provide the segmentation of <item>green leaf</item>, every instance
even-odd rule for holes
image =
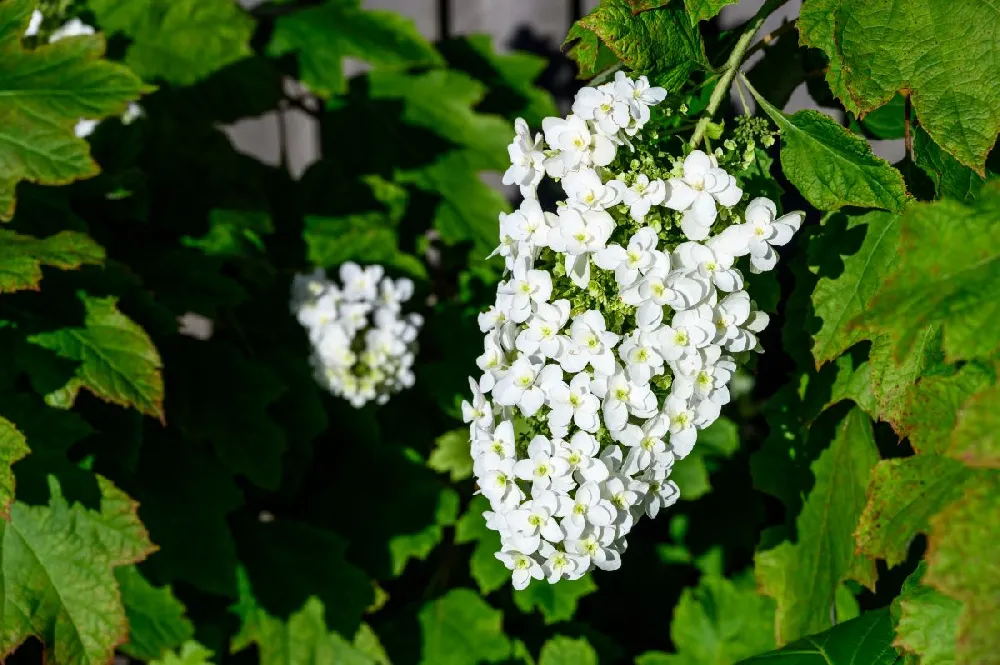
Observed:
[[[970,201],[976,198],[986,181],[971,169],[963,165],[934,142],[920,126],[915,129],[913,149],[916,165],[927,174],[933,182],[938,198],[950,198],[962,201]]]
[[[978,475],[977,481],[969,484],[963,497],[931,519],[931,531],[928,539],[927,568],[924,583],[942,593],[963,603],[964,607],[959,615],[955,662],[959,664],[994,664],[1000,662],[1000,636],[995,628],[1000,624],[1000,559],[996,555],[996,544],[1000,538],[1000,522],[994,517],[1000,513],[1000,472],[990,471]]]
[[[435,446],[428,459],[428,466],[441,473],[449,473],[452,483],[468,478],[472,475],[472,459],[470,453],[469,433],[467,428],[461,428],[444,434],[436,439]]]
[[[253,588],[255,600],[275,616],[286,617],[300,609],[310,596],[316,597],[325,609],[325,621],[329,629],[344,635],[352,635],[358,630],[365,610],[375,601],[372,586],[367,574],[346,557],[348,542],[334,532],[305,523],[286,520],[263,522],[255,519],[238,521],[234,528],[240,561]]]
[[[376,665],[376,661],[355,648],[348,640],[327,628],[323,603],[315,597],[307,599],[301,608],[287,615],[287,621],[274,616],[262,606],[254,596],[246,573],[241,569],[239,573],[240,600],[230,609],[241,619],[240,632],[231,640],[230,653],[238,653],[253,644],[257,645],[261,665],[300,665],[304,663],[356,665]]]
[[[207,341],[184,340],[183,345],[175,350],[178,360],[171,368],[177,400],[173,408],[173,417],[182,428],[188,440],[202,442],[213,447],[221,461],[234,472],[245,476],[259,487],[274,490],[280,485],[282,474],[282,456],[287,447],[286,433],[269,414],[269,409],[286,392],[286,386],[272,368],[259,360],[246,357],[234,347],[214,340]]]
[[[143,572],[157,583],[182,581],[201,591],[229,598],[237,597],[237,583],[235,569],[237,564],[236,547],[226,518],[243,503],[243,493],[219,461],[205,453],[193,450],[194,446],[177,446],[174,439],[166,443],[147,441],[141,450],[136,483],[141,516],[153,539],[161,548],[143,565]],[[190,546],[192,542],[198,543],[197,549]]]
[[[471,589],[457,588],[450,591],[444,596],[425,605],[418,614],[422,637],[420,665],[478,665],[484,662],[491,663],[504,662],[511,655],[512,645],[503,632],[501,612],[492,608]]]
[[[1000,402],[1000,386],[993,386],[977,393],[968,400],[959,412],[955,429],[946,454],[970,467],[1000,469],[1000,416],[996,407]]]
[[[961,496],[966,484],[972,476],[972,472],[960,463],[939,455],[929,454],[880,461],[874,468],[868,492],[868,499],[860,518],[855,536],[859,552],[873,558],[885,559],[889,566],[897,565],[906,559],[911,541],[920,533],[926,532],[931,517]]]
[[[905,137],[905,99],[902,95],[897,93],[886,105],[864,116],[861,122],[865,130],[879,139],[900,139]]]
[[[131,101],[136,99],[144,89],[141,81],[125,66],[101,60],[104,50],[104,39],[98,35],[67,39],[29,51],[23,49],[21,40],[35,5],[34,0],[7,0],[0,4],[0,58],[5,63],[0,75],[0,116],[3,120],[0,143],[0,220],[11,219],[15,205],[15,186],[22,180],[45,184],[63,184],[96,175],[100,169],[90,156],[88,142],[75,136],[74,129],[81,117],[97,119],[123,113]]]
[[[278,18],[267,51],[268,55],[279,56],[292,52],[298,53],[300,80],[314,93],[323,97],[343,93],[346,89],[346,80],[343,73],[343,59],[348,55],[378,66],[400,67],[442,64],[442,58],[420,33],[412,20],[392,11],[366,10],[361,8],[359,0],[328,0],[321,5],[302,9]]]
[[[512,134],[512,125],[500,116],[478,112],[474,109],[486,96],[487,90],[484,85],[462,72],[451,70],[433,70],[417,75],[377,69],[369,74],[370,96],[374,100],[397,99],[403,101],[404,109],[401,118],[405,124],[426,129],[455,144],[482,152],[481,158],[489,161],[480,165],[479,169],[489,168],[504,169],[508,163],[506,148]]]
[[[546,641],[542,648],[537,665],[598,665],[597,655],[586,639],[581,637],[576,639],[564,636],[556,636]]]
[[[687,11],[691,18],[692,23],[709,20],[718,15],[725,6],[736,4],[740,0],[685,0],[685,4]]]
[[[876,575],[874,561],[856,557],[853,534],[863,509],[869,475],[879,458],[869,417],[856,407],[844,417],[830,446],[811,467],[816,480],[796,521],[797,543],[784,542],[772,549],[758,552],[756,558],[756,576],[762,592],[777,600],[775,632],[778,643],[783,644],[830,626],[830,616],[837,590],[845,580],[853,579],[873,589]]]
[[[0,293],[29,289],[37,290],[42,277],[42,265],[51,266],[65,270],[78,268],[84,264],[99,265],[104,262],[104,249],[84,234],[71,231],[63,231],[43,239],[20,235],[12,232],[0,229]]]
[[[497,53],[490,35],[476,34],[437,43],[437,47],[448,61],[449,66],[469,74],[485,85],[489,91],[485,104],[508,118],[523,117],[530,126],[540,127],[544,117],[559,115],[555,102],[551,94],[533,83],[543,75],[549,63],[545,58],[528,52]],[[518,98],[520,105],[516,106],[514,100],[507,100],[508,95]],[[497,98],[496,106],[490,104],[491,98]]]
[[[701,577],[697,587],[685,588],[675,609],[671,625],[671,635],[677,654],[647,653],[637,659],[638,665],[728,665],[740,659],[775,648],[774,627],[775,602],[757,594],[752,577],[742,576],[732,580],[714,575]]]
[[[1000,329],[992,323],[1000,313],[1000,301],[993,297],[1000,287],[1000,226],[995,223],[1000,214],[1000,181],[984,186],[979,200],[968,204],[948,200],[911,205],[902,216],[900,256],[895,267],[876,294],[868,311],[854,322],[887,332],[896,344],[896,355],[900,355],[912,346],[920,331],[935,323],[942,323],[945,353],[949,362],[989,355],[1000,348]]]
[[[24,436],[12,423],[0,416],[0,521],[9,517],[9,507],[14,498],[14,475],[11,468],[13,464],[28,455],[30,451]]]
[[[416,278],[427,278],[426,269],[420,259],[399,249],[396,228],[383,212],[373,211],[337,217],[329,217],[310,215],[306,216],[303,237],[307,245],[309,262],[315,265],[332,268],[348,261],[378,264],[400,270]]]
[[[670,7],[634,15],[630,0],[605,0],[589,14],[578,21],[570,31],[564,48],[577,39],[582,40],[584,51],[578,51],[582,65],[597,61],[598,41],[589,35],[594,35],[610,49],[619,60],[636,73],[648,75],[654,84],[664,87],[669,91],[675,91],[688,81],[692,73],[708,65],[698,27],[681,7]],[[707,0],[691,0],[700,6]]]
[[[838,216],[824,223],[824,227],[838,226],[831,239],[822,234],[813,238],[810,244],[818,252],[830,253],[830,240],[839,241],[841,246],[850,245],[857,247],[858,239],[863,238],[858,249],[853,253],[843,257],[843,269],[833,278],[820,275],[811,297],[815,315],[821,319],[820,328],[815,331],[812,351],[817,367],[835,358],[865,337],[865,331],[848,325],[857,317],[865,312],[871,299],[897,261],[899,239],[900,215],[881,211],[873,211],[866,214],[846,216],[846,226]]]
[[[133,0],[125,4],[114,0],[88,0],[88,6],[94,13],[100,26],[110,34],[123,32],[132,40],[124,60],[135,72],[147,80],[162,79],[177,85],[189,85],[207,77],[214,72],[251,54],[249,42],[256,23],[237,4],[224,0]]]
[[[905,581],[900,594],[893,603],[894,615],[898,613],[895,645],[919,656],[921,665],[950,665],[955,663],[955,649],[959,615],[962,609],[962,603],[946,596],[920,582],[926,571],[926,563],[921,561],[917,568]]]
[[[990,383],[991,375],[977,365],[969,364],[953,375],[923,377],[908,393],[908,407],[901,424],[900,435],[907,435],[913,448],[919,453],[929,453],[946,454],[957,420],[960,409],[974,393]]]
[[[458,518],[459,504],[459,497],[456,491],[446,488],[439,493],[434,523],[427,526],[416,533],[395,535],[390,538],[388,543],[392,562],[392,571],[394,576],[398,576],[403,573],[409,560],[413,558],[424,560],[442,540],[445,526],[453,525]]]
[[[157,659],[150,661],[150,665],[211,665],[212,652],[200,644],[194,641],[187,641],[181,647],[179,652],[169,651],[165,652],[162,658]]]
[[[808,0],[802,5],[797,23],[799,38],[802,45],[820,49],[825,52],[829,59],[829,64],[826,70],[826,80],[832,92],[841,100],[846,110],[857,116],[858,109],[846,88],[843,61],[835,37],[835,26],[832,16],[839,11],[840,0]]]
[[[17,502],[12,506],[10,522],[0,520],[0,653],[5,657],[31,636],[38,637],[46,646],[46,661],[60,665],[104,665],[112,659],[115,647],[127,639],[126,617],[113,572],[114,567],[135,563],[147,556],[154,548],[136,514],[136,503],[104,478],[98,477],[101,490],[100,512],[89,510],[78,504],[69,505],[63,497],[57,481],[50,480],[50,505],[32,507]]]
[[[739,447],[737,425],[731,420],[722,416],[707,428],[699,433],[697,443],[690,454],[683,459],[675,461],[670,477],[679,487],[681,500],[694,500],[710,492],[709,474],[718,466],[720,460],[730,458]]]
[[[893,635],[891,618],[887,609],[866,612],[861,616],[833,627],[827,631],[797,640],[781,649],[740,661],[739,665],[893,665],[899,661],[899,656],[892,644]]]
[[[145,579],[134,566],[116,568],[115,573],[129,626],[129,640],[119,648],[124,653],[134,658],[148,661],[166,657],[166,653],[183,645],[194,637],[194,627],[185,616],[185,607],[173,594],[170,587],[157,588]]]
[[[550,584],[544,581],[534,581],[526,589],[513,592],[515,605],[524,613],[530,613],[536,609],[542,613],[545,624],[551,624],[572,619],[576,611],[577,605],[580,599],[596,591],[597,587],[589,573],[579,579],[571,581],[564,580],[556,584]]]
[[[803,110],[789,116],[772,106],[751,88],[758,103],[777,125],[781,131],[781,145],[780,160],[784,173],[811,205],[821,210],[837,210],[845,206],[883,209],[895,212],[901,210],[906,200],[906,192],[902,175],[884,160],[874,155],[868,143],[834,122],[829,116],[814,110]]]
[[[1000,112],[995,101],[1000,92],[1000,83],[994,74],[1000,62],[1000,40],[994,28],[1000,21],[1000,8],[975,0],[902,2],[898,0],[850,0],[834,5],[827,0],[820,3],[829,13],[816,18],[831,24],[826,30],[837,37],[820,45],[830,54],[831,46],[837,53],[830,58],[842,70],[843,82],[859,116],[889,102],[897,92],[909,91],[919,123],[935,141],[962,163],[983,174],[986,157],[1000,133]],[[985,26],[988,33],[977,39],[969,39],[969,26]]]
[[[469,561],[470,573],[478,585],[483,595],[487,595],[504,586],[510,579],[510,573],[502,563],[494,555],[501,550],[501,540],[498,532],[487,527],[483,513],[491,508],[488,499],[480,495],[472,499],[465,514],[456,522],[455,542],[459,544],[475,542],[476,546]]]
[[[217,209],[211,211],[209,218],[209,230],[205,235],[199,238],[184,236],[181,241],[185,246],[198,248],[208,255],[228,257],[247,257],[259,252],[265,251],[263,237],[274,232],[272,221],[269,214],[263,211],[252,211]]]
[[[93,297],[82,292],[78,294],[85,307],[84,327],[67,328],[30,336],[27,341],[55,352],[60,357],[80,363],[74,377],[59,391],[68,396],[71,405],[80,388],[85,388],[105,401],[136,409],[142,413],[164,420],[163,400],[164,391],[160,356],[146,332],[118,310],[116,297]]]

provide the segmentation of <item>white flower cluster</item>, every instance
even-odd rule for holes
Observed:
[[[514,587],[522,589],[533,579],[577,579],[594,568],[618,569],[629,531],[643,514],[652,517],[678,499],[678,488],[669,478],[673,462],[691,452],[699,431],[715,421],[730,398],[728,386],[742,353],[760,350],[757,335],[769,321],[747,294],[737,259],[747,255],[751,272],[773,269],[777,259],[773,246],[786,244],[802,222],[802,212],[778,216],[773,201],[757,197],[744,206],[742,223],[736,223],[743,191],[712,155],[692,150],[667,179],[651,178],[627,166],[614,171],[619,150],[643,145],[639,133],[666,92],[619,72],[613,82],[579,91],[568,118],[545,118],[542,134],[533,135],[519,119],[504,182],[519,185],[525,198],[518,211],[500,218],[501,243],[495,252],[506,259],[507,279],[499,284],[495,304],[479,316],[486,347],[477,362],[483,373],[479,380],[469,379],[474,399],[463,403],[479,490],[492,503],[486,523],[502,535],[502,550],[495,555],[513,572]],[[543,211],[535,191],[545,175],[559,180],[566,197],[555,212]],[[649,215],[657,206],[664,214]]]
[[[402,305],[413,295],[414,285],[410,279],[394,280],[384,275],[383,267],[376,265],[363,267],[349,261],[340,267],[341,286],[327,279],[322,268],[310,275],[297,275],[293,282],[291,307],[299,322],[307,329],[313,348],[312,363],[319,381],[334,394],[343,397],[358,409],[370,400],[382,405],[396,392],[413,385],[414,377],[412,370],[416,349],[416,339],[423,320],[419,313],[402,314]]]
[[[49,38],[49,43],[54,43],[65,38],[84,35],[95,35],[95,29],[78,18],[73,18],[52,33]],[[100,120],[82,118],[75,127],[75,135],[79,138],[85,138],[94,132]],[[30,37],[36,36],[44,19],[42,12],[36,9],[32,13],[25,36]],[[121,117],[122,123],[128,125],[142,115],[142,107],[132,101]]]

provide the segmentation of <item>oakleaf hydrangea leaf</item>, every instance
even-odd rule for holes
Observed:
[[[774,627],[775,602],[757,593],[752,578],[744,575],[732,580],[715,575],[701,577],[697,587],[685,589],[674,611],[670,632],[677,654],[650,652],[639,657],[637,665],[727,665],[740,659],[775,648]]]
[[[708,66],[698,26],[681,6],[669,6],[659,10],[633,14],[633,7],[629,0],[605,0],[590,13],[579,20],[569,34],[566,46],[574,38],[579,37],[587,49],[581,53],[581,65],[595,61],[597,57],[595,40],[584,32],[592,33],[616,55],[618,59],[636,73],[647,75],[654,83],[670,91],[677,90],[697,70]]]
[[[772,549],[759,552],[756,557],[756,576],[762,592],[778,601],[774,632],[780,645],[828,627],[830,623],[830,610],[842,581],[853,579],[873,589],[876,575],[874,562],[856,556],[853,534],[863,509],[869,476],[879,457],[869,418],[856,406],[844,417],[830,446],[812,466],[815,482],[796,521],[797,543],[784,542]]]
[[[892,623],[888,609],[866,612],[858,617],[835,626],[826,631],[803,638],[787,645],[779,650],[759,655],[739,662],[738,665],[895,665],[900,657],[892,644],[893,636]]]
[[[63,231],[43,239],[18,234],[0,229],[0,293],[29,289],[37,290],[42,277],[41,267],[45,265],[65,269],[75,269],[85,264],[100,265],[104,260],[104,249],[84,234],[71,231]]]
[[[99,168],[90,156],[88,142],[75,136],[74,129],[80,118],[98,119],[122,113],[144,89],[142,82],[125,66],[101,60],[105,43],[100,35],[84,36],[62,40],[25,52],[22,39],[35,4],[32,0],[8,0],[0,4],[0,59],[5,64],[0,72],[0,116],[3,120],[0,132],[0,220],[10,219],[15,209],[15,185],[22,180],[45,184],[63,184],[97,175]]]
[[[403,573],[408,562],[414,558],[421,560],[426,559],[443,538],[444,532],[444,527],[454,524],[458,517],[459,505],[458,493],[448,487],[439,492],[434,523],[429,525],[414,533],[399,534],[391,537],[388,544],[392,562],[393,575],[397,576]]]
[[[211,665],[211,659],[214,654],[208,649],[202,645],[194,641],[186,641],[177,652],[171,651],[165,652],[162,658],[157,659],[150,661],[151,665]]]
[[[997,556],[996,544],[1000,539],[1000,521],[993,518],[1000,513],[1000,473],[991,471],[980,474],[975,482],[968,485],[964,496],[933,518],[928,542],[927,567],[924,583],[950,597],[963,602],[964,606],[959,616],[955,663],[959,665],[987,665],[1000,663],[1000,652],[996,628],[1000,623],[1000,560]]]
[[[973,394],[991,381],[991,374],[974,364],[967,364],[953,375],[924,377],[907,392],[907,408],[903,416],[899,433],[908,437],[914,450],[922,454],[931,453],[946,454],[954,431],[960,410]]]
[[[813,335],[814,343],[812,352],[818,366],[835,358],[865,337],[863,330],[849,326],[853,319],[865,312],[869,302],[897,260],[900,215],[881,211],[873,211],[866,214],[846,216],[846,224],[837,217],[827,221],[824,226],[838,225],[836,237],[855,249],[859,238],[863,238],[859,248],[853,253],[843,257],[843,269],[833,278],[822,276],[818,279],[811,298],[815,314],[821,321],[820,327]],[[821,235],[813,240],[819,252],[831,252],[829,238]]]
[[[937,0],[846,0],[837,11],[820,18],[831,24],[847,90],[860,115],[886,104],[897,91],[909,91],[919,123],[935,141],[962,163],[983,174],[985,161],[1000,132],[1000,107],[995,103],[1000,91],[1000,81],[995,75],[1000,62],[1000,8],[991,3],[977,0],[956,0],[952,2]]]
[[[944,348],[948,362],[990,355],[1000,348],[1000,328],[993,324],[1000,312],[1000,302],[994,296],[1000,289],[1000,225],[995,224],[1000,214],[1000,181],[985,185],[979,199],[969,204],[948,200],[909,206],[901,221],[901,242],[900,255],[894,268],[875,295],[867,312],[854,322],[887,332],[895,342],[897,356],[912,346],[918,334],[930,324],[941,322],[943,331]]]
[[[843,3],[839,0],[808,0],[802,4],[797,25],[799,40],[802,45],[820,49],[825,52],[829,60],[829,65],[826,69],[826,79],[831,91],[844,103],[844,108],[853,114],[858,115],[858,108],[849,93],[846,86],[843,60],[835,39],[835,16],[839,16]]]
[[[940,455],[928,454],[880,461],[873,470],[866,504],[860,518],[855,536],[859,552],[873,558],[885,559],[889,566],[895,566],[906,559],[910,543],[919,534],[927,531],[930,518],[961,496],[965,485],[972,476],[972,472],[960,463]]]
[[[239,633],[232,639],[230,647],[231,653],[238,653],[254,643],[258,647],[261,665],[298,665],[302,663],[343,663],[347,665],[375,665],[375,661],[356,649],[348,640],[327,628],[324,604],[315,597],[308,598],[301,608],[289,614],[286,619],[278,618],[262,607],[254,596],[246,573],[241,569],[239,573],[240,599],[231,609],[241,620]]]
[[[254,20],[235,3],[225,0],[134,0],[124,3],[113,0],[89,0],[88,7],[95,13],[99,25],[110,34],[123,33],[133,40],[126,54],[126,63],[138,74],[148,80],[163,79],[176,85],[190,85],[226,66],[251,54],[249,40],[254,28]]]
[[[784,173],[811,205],[821,210],[836,210],[846,206],[852,206],[899,211],[906,201],[906,192],[902,175],[882,158],[875,156],[867,142],[836,123],[828,115],[812,110],[803,110],[789,116],[783,113],[755,94],[756,100],[781,130],[781,164]]]
[[[569,620],[574,616],[580,599],[596,591],[597,587],[589,573],[578,579],[570,581],[563,580],[556,584],[550,584],[544,581],[536,581],[529,585],[526,589],[514,592],[515,605],[524,613],[531,613],[536,609],[541,613],[545,623],[550,624]]]
[[[181,647],[194,636],[194,626],[185,616],[185,607],[173,594],[170,586],[155,587],[133,566],[116,568],[115,575],[118,581],[129,627],[129,641],[119,648],[124,653],[134,658],[148,661],[166,657],[169,650]]]
[[[546,641],[542,648],[537,665],[598,665],[597,654],[585,638],[572,638],[564,636],[556,636]]]
[[[342,61],[348,55],[379,66],[437,65],[442,63],[441,55],[422,37],[413,21],[395,12],[362,9],[359,0],[329,0],[318,6],[306,8],[278,18],[267,51],[269,55],[278,56],[291,52],[298,53],[300,79],[316,94],[323,97],[344,92],[346,87]]]
[[[511,654],[512,646],[502,627],[503,614],[492,608],[476,593],[470,589],[458,588],[450,591],[445,595],[425,605],[417,614],[422,633],[420,665],[478,665],[482,663],[506,662]]]
[[[80,363],[74,376],[61,391],[69,394],[70,404],[80,388],[85,388],[101,399],[124,406],[136,408],[142,413],[164,420],[162,364],[158,353],[146,332],[118,310],[115,297],[93,297],[81,292],[79,296],[86,308],[84,326],[65,328],[28,337],[30,342],[54,352],[61,357]]]
[[[469,453],[468,428],[461,428],[444,434],[436,439],[435,446],[428,459],[428,466],[436,471],[449,474],[453,483],[472,476],[472,459]]]
[[[962,201],[970,201],[977,197],[986,180],[968,167],[960,163],[932,140],[922,128],[918,127],[914,131],[913,150],[915,163],[933,182],[938,198],[950,198]]]
[[[24,457],[30,452],[23,434],[17,430],[14,424],[0,416],[0,519],[8,518],[8,509],[14,497],[14,475],[11,468],[13,464]]]
[[[50,501],[48,506],[29,506],[19,503],[12,505],[10,522],[0,520],[0,653],[5,657],[31,636],[37,636],[47,647],[46,661],[58,665],[103,665],[111,661],[115,647],[125,642],[128,632],[125,613],[113,572],[115,567],[138,562],[155,549],[136,514],[136,504],[107,480],[98,477],[101,492],[100,511],[89,510],[78,504],[71,505],[64,499],[57,481],[50,479]]]
[[[900,594],[893,603],[893,613],[896,618],[896,646],[919,656],[921,665],[950,665],[955,663],[955,650],[958,620],[962,607],[962,603],[924,585],[922,579],[926,571],[926,562],[921,561],[917,568],[905,581]]]
[[[1000,417],[997,407],[1000,402],[1000,387],[994,386],[977,393],[968,400],[959,412],[955,430],[946,454],[972,467],[1000,469]]]
[[[715,17],[727,5],[736,4],[739,0],[683,0],[692,22],[705,21]],[[629,0],[633,13],[637,14],[642,12],[664,7],[678,0]]]

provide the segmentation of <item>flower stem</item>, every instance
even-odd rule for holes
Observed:
[[[732,81],[742,62],[755,36],[768,16],[787,0],[768,0],[748,23],[735,45],[723,68],[721,75],[714,89],[704,114],[697,125],[689,143],[690,148],[696,147],[703,139],[709,123],[729,91]]]

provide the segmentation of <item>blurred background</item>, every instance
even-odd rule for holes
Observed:
[[[368,9],[391,10],[414,20],[421,33],[431,41],[451,37],[479,34],[489,35],[497,52],[525,51],[547,58],[549,65],[537,83],[553,95],[561,111],[567,111],[575,93],[582,83],[576,80],[576,67],[559,49],[571,25],[599,4],[599,0],[366,0],[361,4]],[[282,131],[284,136],[287,164],[294,175],[299,175],[320,157],[319,121],[300,109],[284,109],[256,118],[246,119],[226,129],[238,148],[272,165],[280,164]],[[741,0],[738,4],[724,8],[718,18],[705,25],[705,30],[728,30],[743,23],[757,12],[765,0]],[[823,106],[811,98],[807,83],[800,83],[792,90],[784,111],[791,112],[807,108],[818,109],[843,122],[843,112],[836,108]],[[772,15],[760,31],[758,39],[779,27],[784,20],[791,20],[798,16],[801,0],[792,0]],[[903,139],[870,139],[874,151],[894,164],[904,157]],[[347,64],[345,74],[350,75],[364,71],[365,64],[355,61]],[[759,52],[748,61],[747,72],[762,60],[764,53]],[[243,7],[250,8],[260,4],[262,0],[240,0]],[[499,187],[499,176],[489,179]],[[516,197],[516,188],[512,188],[508,195]]]

